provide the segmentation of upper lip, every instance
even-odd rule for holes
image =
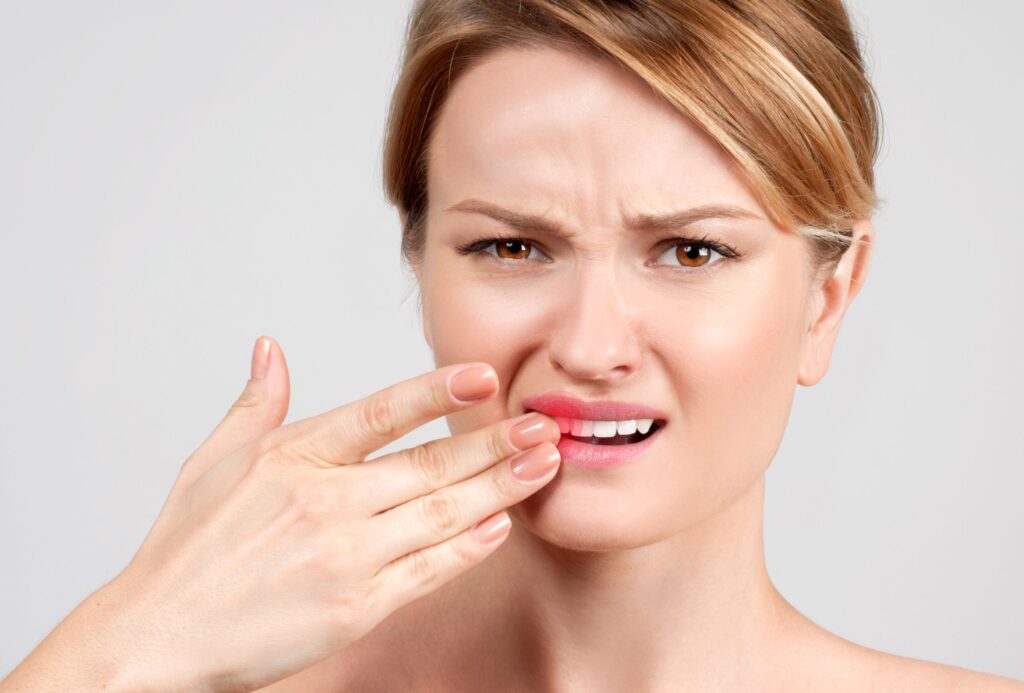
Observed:
[[[567,392],[553,391],[527,398],[522,403],[525,411],[536,411],[549,415],[584,420],[609,420],[652,419],[664,421],[668,416],[660,410],[639,403],[607,400],[591,401],[583,400]]]

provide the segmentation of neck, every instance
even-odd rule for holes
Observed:
[[[763,514],[764,476],[732,504],[698,524],[657,544],[613,552],[579,552],[556,547],[517,526],[503,545],[478,567],[467,595],[470,609],[482,617],[479,658],[491,671],[520,681],[531,690],[612,690],[647,689],[652,682],[718,690],[755,678],[774,654],[766,650],[777,641],[784,617],[792,608],[775,589],[767,575],[763,547]]]

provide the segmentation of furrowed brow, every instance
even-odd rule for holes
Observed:
[[[693,223],[712,218],[739,219],[765,219],[760,216],[740,207],[723,204],[707,204],[684,210],[655,215],[641,214],[625,222],[626,228],[638,231],[647,231],[651,230],[670,231],[681,229]]]
[[[563,236],[567,235],[561,225],[539,216],[518,213],[478,199],[467,199],[449,207],[444,211],[459,211],[483,214],[515,230],[525,232],[540,231],[555,235]]]
[[[624,228],[634,231],[668,231],[677,230],[702,220],[713,218],[740,219],[763,219],[763,217],[740,207],[724,204],[707,204],[683,210],[655,215],[641,214],[623,221]],[[480,200],[471,198],[462,201],[444,210],[483,214],[519,232],[541,232],[569,238],[575,235],[568,232],[558,223],[539,216],[520,213]]]

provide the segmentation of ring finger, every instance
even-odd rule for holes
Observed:
[[[364,508],[375,514],[382,512],[418,497],[473,476],[503,460],[546,441],[557,443],[561,435],[557,424],[553,418],[533,411],[515,418],[496,423],[477,430],[431,441],[418,446],[397,451],[368,461],[361,465],[350,466],[342,470],[347,474],[366,475],[364,486],[372,489],[372,495],[363,500]]]
[[[374,547],[378,564],[390,562],[406,554],[447,540],[492,514],[519,502],[536,491],[553,477],[559,465],[560,455],[554,443],[546,441],[536,446],[457,484],[414,499],[371,518],[370,523],[371,536],[367,544]]]

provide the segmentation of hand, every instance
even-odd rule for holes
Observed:
[[[508,536],[509,520],[503,509],[525,499],[553,478],[558,467],[559,428],[552,418],[533,413],[365,461],[366,456],[433,418],[472,407],[498,391],[497,377],[487,364],[458,364],[425,373],[323,414],[281,426],[290,398],[287,366],[277,344],[267,338],[269,369],[260,365],[258,341],[246,390],[207,440],[185,462],[157,520],[127,568],[78,607],[48,640],[63,642],[66,656],[78,634],[118,660],[109,664],[115,689],[245,691],[263,687],[308,667],[353,643],[400,606],[431,592],[483,560]],[[452,396],[472,391],[480,398],[465,403]],[[23,666],[32,670],[35,651],[7,682],[15,680]],[[514,466],[534,478],[522,481],[513,474]]]

